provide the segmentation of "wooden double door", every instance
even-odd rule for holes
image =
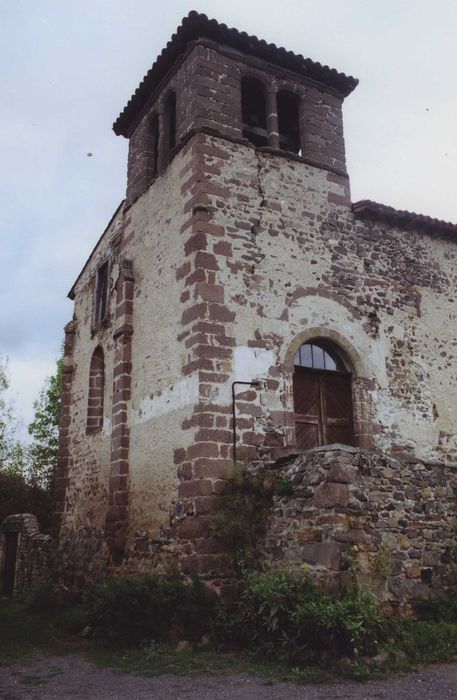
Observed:
[[[301,450],[309,449],[317,446],[335,443],[350,445],[355,445],[353,422],[351,374],[346,372],[319,370],[300,367],[295,367],[293,385],[296,438],[296,447]]]

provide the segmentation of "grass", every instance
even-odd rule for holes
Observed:
[[[23,604],[10,600],[0,599],[0,665],[7,665],[33,658],[37,652],[48,654],[60,654],[78,650],[82,642],[76,637],[70,636],[69,629],[73,612],[66,611],[57,617],[53,617],[48,614],[34,614],[29,612]]]
[[[185,675],[247,673],[263,677],[267,684],[286,679],[297,683],[323,683],[343,678],[350,678],[362,681],[417,669],[430,664],[457,661],[457,622],[405,620],[391,623],[388,641],[383,645],[382,654],[374,659],[365,658],[345,659],[341,662],[329,663],[325,669],[318,666],[292,667],[260,659],[246,651],[220,652],[207,645],[186,649],[179,653],[168,647],[150,641],[131,649],[105,648],[93,641],[83,639],[76,634],[84,619],[84,610],[78,606],[58,611],[53,617],[50,613],[32,614],[21,603],[0,599],[0,665],[31,661],[36,654],[59,655],[70,652],[82,653],[100,666],[110,667],[122,672],[151,677],[166,674]],[[29,675],[23,680],[29,686],[42,685],[48,679]]]

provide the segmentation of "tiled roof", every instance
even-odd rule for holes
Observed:
[[[200,38],[208,38],[298,73],[335,88],[345,96],[349,95],[358,84],[358,80],[312,60],[260,39],[226,26],[192,10],[182,22],[142,81],[113,125],[114,132],[119,135],[127,135],[129,125],[141,110],[150,94],[180,55],[184,52],[188,43]]]
[[[415,228],[424,229],[432,232],[437,231],[457,235],[457,224],[437,219],[424,215],[404,210],[400,210],[369,200],[362,200],[352,204],[352,210],[356,216],[380,219],[397,226],[405,228]]]

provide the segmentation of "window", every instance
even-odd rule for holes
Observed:
[[[242,127],[243,137],[247,139],[256,146],[268,146],[268,140],[265,92],[263,84],[257,79],[249,77],[242,78],[241,89]]]
[[[353,425],[352,392],[352,377],[349,364],[342,350],[330,342],[320,340],[306,343],[300,347],[294,358],[294,371],[293,388],[296,435],[296,445],[298,449],[309,449],[316,446],[337,443],[355,445]]]
[[[158,169],[158,157],[159,135],[159,123],[157,114],[155,114],[150,118],[148,133],[148,171],[147,175],[148,181],[149,185],[157,175]]]
[[[165,129],[165,135],[166,153],[169,154],[176,144],[176,94],[172,91],[166,99],[164,113],[165,119],[164,123]]]
[[[94,314],[94,326],[100,323],[107,317],[108,311],[108,302],[109,280],[109,261],[107,260],[97,268],[96,275],[95,305]]]
[[[301,154],[299,126],[299,98],[295,93],[284,90],[277,93],[277,107],[279,135],[279,144],[281,149],[287,151],[297,154]]]
[[[88,409],[87,414],[86,433],[90,434],[102,431],[103,423],[104,391],[105,379],[104,358],[103,349],[99,346],[93,352],[90,365],[89,380]]]

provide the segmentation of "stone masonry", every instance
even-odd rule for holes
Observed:
[[[433,590],[455,587],[457,556],[457,464],[429,463],[415,459],[398,460],[380,453],[339,445],[317,448],[295,458],[278,468],[276,477],[288,480],[292,486],[290,495],[275,498],[264,547],[265,559],[269,566],[285,565],[292,569],[309,571],[332,585],[346,581],[355,573],[358,579],[374,588],[382,602],[402,612],[408,612],[412,602],[429,596]]]

